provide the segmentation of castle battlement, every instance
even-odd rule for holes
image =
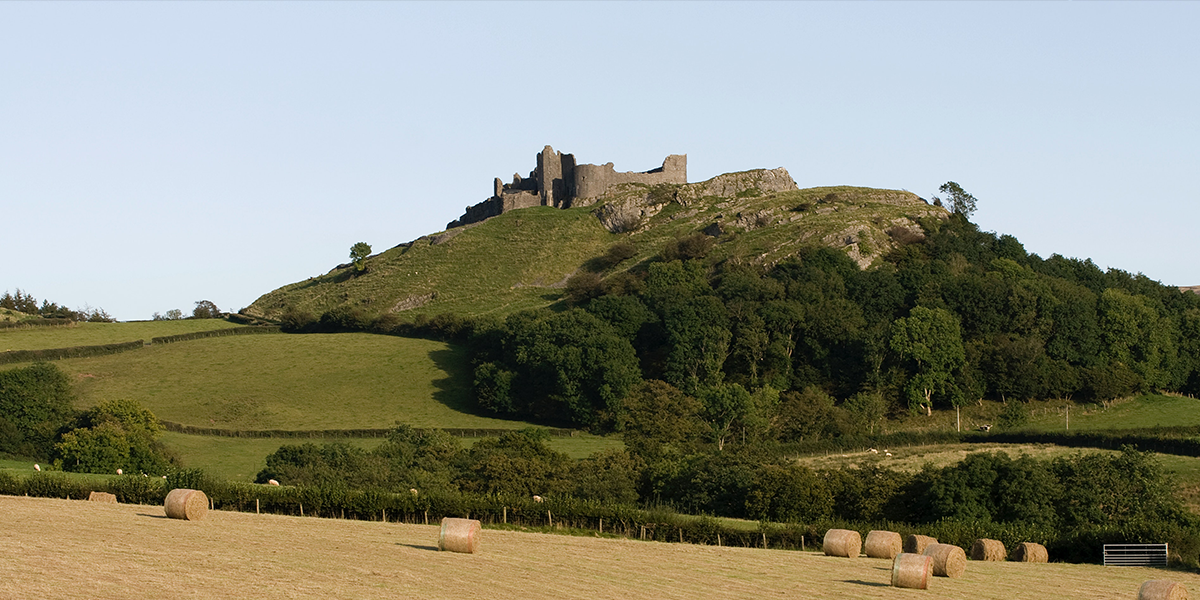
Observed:
[[[464,215],[447,225],[447,229],[480,221],[513,210],[535,206],[553,206],[559,208],[590,205],[605,194],[610,186],[625,183],[639,183],[651,185],[668,183],[681,184],[687,183],[686,166],[686,155],[668,155],[661,167],[644,172],[616,172],[612,162],[603,165],[577,164],[573,155],[558,152],[548,145],[537,155],[535,168],[526,179],[515,173],[511,183],[503,183],[499,177],[493,181],[493,196],[478,204],[466,208]]]

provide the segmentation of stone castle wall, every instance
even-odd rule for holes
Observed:
[[[639,183],[651,185],[662,184],[687,184],[687,174],[686,155],[669,155],[660,168],[645,172],[616,172],[612,162],[602,165],[578,165],[575,169],[574,205],[589,205],[606,192],[611,185],[627,183]]]
[[[526,179],[515,173],[511,183],[504,183],[497,177],[493,183],[493,196],[478,204],[468,207],[460,218],[448,224],[447,229],[473,223],[513,210],[535,206],[552,206],[559,208],[590,205],[605,193],[610,186],[625,183],[660,184],[664,183],[687,184],[686,155],[669,155],[660,168],[645,172],[616,172],[611,162],[604,165],[576,164],[575,156],[555,151],[549,144],[537,155],[535,168]]]

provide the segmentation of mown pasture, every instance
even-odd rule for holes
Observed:
[[[32,350],[110,344],[135,341],[140,339],[149,342],[151,338],[239,327],[243,326],[221,319],[185,319],[183,320],[141,321],[116,323],[81,322],[63,326],[0,329],[0,352],[15,350]]]
[[[1175,569],[1119,568],[1075,564],[969,563],[961,579],[933,578],[927,591],[890,588],[891,561],[883,559],[838,559],[811,552],[657,543],[615,538],[549,535],[486,529],[478,555],[437,552],[438,526],[211,511],[202,521],[167,520],[161,506],[95,504],[82,501],[0,496],[0,530],[5,531],[6,544],[0,545],[0,597],[143,599],[203,596],[254,599],[423,598],[427,599],[596,598],[663,599],[796,597],[818,599],[887,599],[915,597],[957,600],[1009,600],[1013,598],[1122,600],[1135,597],[1144,580],[1168,578],[1200,591],[1200,574]]]

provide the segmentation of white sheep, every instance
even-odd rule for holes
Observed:
[[[890,457],[894,456],[890,453],[890,451],[885,451],[885,456]]]
[[[269,485],[275,486],[279,486],[281,484],[276,480],[271,478],[268,482]]]
[[[417,497],[419,494],[418,490],[414,488],[410,488],[409,492],[413,497]]]
[[[874,454],[878,454],[878,450],[874,448],[870,448],[869,451],[869,452]]]
[[[41,470],[41,469],[40,465],[35,463],[34,466],[34,468],[35,470],[40,472]]]
[[[535,495],[532,497],[535,502],[540,503],[544,502],[544,500],[541,496],[537,495]]]
[[[116,474],[121,475],[123,475],[123,471],[120,467],[116,470]]]

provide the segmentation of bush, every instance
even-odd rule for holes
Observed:
[[[715,243],[714,239],[706,234],[697,232],[685,237],[677,238],[667,243],[660,252],[660,256],[664,261],[700,259],[705,257],[713,247]]]

